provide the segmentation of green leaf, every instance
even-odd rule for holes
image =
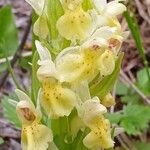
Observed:
[[[121,96],[121,101],[125,103],[127,103],[130,104],[128,103],[133,104],[137,104],[140,100],[140,99],[139,95],[138,95],[134,93],[135,94],[128,94],[122,97]]]
[[[150,143],[140,142],[135,142],[135,147],[136,145],[137,150],[149,150],[150,148]]]
[[[0,49],[0,58],[4,57],[5,55],[9,56],[14,54],[18,46],[18,39],[16,26],[14,21],[14,17],[12,13],[11,8],[10,6],[6,6],[1,9],[0,10],[0,44],[1,42]]]
[[[124,110],[123,117],[120,124],[125,130],[129,135],[137,135],[141,133],[142,132],[143,132],[148,128],[150,120],[150,111],[149,107],[142,105],[131,105],[129,104]]]
[[[14,99],[14,96],[8,97],[9,96],[5,96],[2,100],[2,105],[4,117],[7,119],[13,124],[17,127],[20,128],[21,126],[21,124],[18,118],[16,111],[16,107],[11,104],[9,104],[11,103],[7,100],[11,98],[15,100],[17,98],[15,97]]]
[[[93,4],[92,0],[83,0],[82,6],[85,11],[87,11],[93,8]]]
[[[102,98],[105,96],[106,96],[106,94],[110,92],[115,83],[120,71],[122,61],[123,57],[124,54],[122,52],[119,56],[117,62],[116,60],[116,65],[114,70],[112,74],[105,77],[104,78],[104,79],[97,84],[93,86],[90,87],[90,91],[92,96],[98,95],[99,96]]]
[[[4,141],[0,136],[0,145],[4,143]]]
[[[68,132],[68,123],[66,119],[66,117],[62,117],[56,120],[51,120],[51,128],[53,132],[54,136],[54,141],[57,146],[59,150],[70,150],[71,148],[71,143],[69,143],[65,140]]]
[[[56,39],[58,35],[58,32],[56,26],[57,20],[64,14],[62,6],[60,2],[60,0],[49,0],[48,3],[48,13],[47,11],[48,15],[48,19],[47,17],[48,21],[49,28],[50,34],[50,36],[52,39]]]
[[[119,81],[118,81],[116,85],[116,94],[119,95],[126,95],[127,94],[129,89],[126,85]]]
[[[108,118],[111,123],[118,124],[121,120],[123,116],[123,114],[119,112],[116,112],[111,114],[109,113],[106,114],[106,118]]]
[[[84,146],[83,141],[83,140],[85,137],[90,131],[89,127],[88,129],[87,127],[83,132],[80,130],[77,135],[77,137],[76,137],[72,146],[73,149],[78,150],[90,150]]]

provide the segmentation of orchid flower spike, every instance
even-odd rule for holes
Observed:
[[[41,112],[40,114],[39,109],[35,108],[35,107],[30,98],[23,92],[17,89],[16,92],[17,95],[20,101],[17,105],[16,108],[16,109],[18,116],[22,123],[22,124],[21,142],[23,150],[47,150],[47,149],[49,146],[49,144],[52,144],[53,138],[52,132],[49,128],[44,125],[41,124]]]
[[[38,54],[39,52],[40,59],[38,62],[38,63],[40,66],[37,72],[37,74],[38,78],[42,85],[40,92],[40,102],[43,108],[47,114],[50,118],[56,118],[60,117],[67,116],[70,114],[76,103],[76,95],[73,91],[62,84],[59,81],[57,75],[58,77],[57,69],[56,71],[55,65],[52,60],[51,57],[50,53],[47,48],[42,45],[39,41],[36,41],[35,43],[37,48]]]

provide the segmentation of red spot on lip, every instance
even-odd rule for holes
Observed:
[[[92,47],[93,50],[96,50],[100,48],[100,46],[96,44],[95,43]]]
[[[20,108],[20,110],[21,110],[23,115],[26,120],[30,121],[34,121],[36,117],[35,116],[32,111],[28,108]]]
[[[116,39],[113,39],[113,38],[109,40],[109,48],[111,49],[120,45],[120,41]]]

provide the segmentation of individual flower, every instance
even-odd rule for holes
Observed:
[[[83,120],[86,126],[90,128],[91,130],[89,134],[83,139],[83,142],[86,147],[90,149],[94,149],[105,148],[105,149],[110,148],[114,146],[114,142],[111,137],[111,131],[110,124],[108,119],[105,119],[104,115],[107,111],[106,107],[105,107],[102,105],[101,105],[99,100],[98,97],[94,97],[93,99],[89,100],[86,101],[83,105],[84,111],[85,111],[83,116]]]
[[[81,3],[82,3],[82,0],[73,0],[75,1],[69,0],[62,0],[62,5],[64,9],[64,15],[59,18],[56,25],[60,35],[68,40],[74,41],[78,40],[82,40],[83,39],[87,36],[91,23],[91,18],[89,14],[83,10]]]
[[[115,27],[114,26],[118,27],[118,31],[121,31],[121,27],[119,22],[117,18],[117,16],[124,12],[125,10],[126,12],[126,8],[125,5],[124,5],[117,0],[114,0],[108,3],[107,4],[107,0],[93,0],[93,3],[95,7],[95,10],[92,10],[92,14],[94,21],[94,25],[95,23],[96,27],[105,26]]]
[[[46,8],[47,10],[46,5],[46,0],[26,0],[26,2],[28,2],[32,7],[35,11],[38,16],[38,18],[34,25],[33,30],[35,35],[39,36],[39,37],[44,39],[47,38],[48,34],[49,36],[49,31],[47,21],[47,15]]]
[[[45,111],[50,118],[56,118],[60,117],[67,116],[69,115],[76,104],[76,100],[77,98],[75,93],[71,90],[61,83],[59,81],[57,75],[58,77],[57,71],[55,67],[55,65],[51,59],[51,57],[50,53],[46,47],[42,46],[42,44],[38,41],[35,42],[37,48],[38,54],[39,52],[40,59],[38,62],[38,63],[40,66],[37,72],[37,74],[38,78],[41,83],[40,98],[40,102]]]
[[[16,93],[20,101],[17,105],[16,108],[16,109],[18,116],[22,123],[22,128],[21,139],[22,149],[25,150],[47,150],[47,149],[51,143],[52,145],[53,137],[52,132],[49,128],[42,124],[41,123],[41,117],[42,117],[40,112],[39,105],[36,109],[30,98],[23,92],[19,90],[16,90]]]
[[[84,43],[80,46],[72,47],[67,48],[64,50],[57,56],[56,61],[56,67],[58,72],[59,78],[61,82],[66,82],[73,83],[77,84],[84,80],[89,82],[95,78],[99,73],[101,77],[102,76],[106,76],[111,74],[115,68],[116,52],[112,52],[114,51],[108,47],[110,46],[109,40],[113,37],[114,32],[115,34],[115,29],[113,28],[107,27],[103,27],[98,30]],[[115,44],[114,47],[116,47]]]
[[[114,105],[115,105],[115,100],[111,94],[112,93],[108,93],[101,101],[102,105],[104,105],[106,107],[110,107]]]

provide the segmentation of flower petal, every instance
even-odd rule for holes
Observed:
[[[57,79],[58,78],[57,75],[57,70],[56,72],[55,64],[51,61],[44,61],[44,65],[43,63],[42,66],[40,66],[37,72],[38,79],[42,82],[42,80],[48,77],[51,77]]]
[[[48,49],[41,44],[41,41],[40,43],[37,39],[35,42],[36,48],[39,54],[41,61],[50,60],[51,60],[51,55]]]
[[[99,144],[99,140],[100,140],[96,135],[94,132],[90,132],[83,140],[83,144],[89,149],[95,149],[100,148]]]
[[[60,89],[61,96],[57,98],[56,96],[56,101],[52,103],[55,113],[56,111],[57,116],[69,116],[69,115],[76,104],[76,97],[74,93],[69,89],[66,88]]]
[[[36,123],[30,126],[26,126],[24,127],[23,125],[22,134],[22,146],[23,150],[47,150],[47,149],[49,145],[52,141],[53,140],[52,131],[48,128],[45,126],[41,124],[36,124]]]
[[[106,27],[101,27],[96,30],[91,37],[92,38],[102,38],[106,40],[110,39],[115,33],[117,30],[117,28],[115,27],[104,26]]]
[[[44,7],[45,1],[46,0],[41,0],[35,1],[37,0],[26,0],[27,4],[28,2],[36,12],[38,15],[41,15]]]
[[[76,93],[77,93],[82,101],[82,102],[86,102],[85,101],[90,99],[91,98],[89,88],[88,82],[86,81],[82,81],[81,84],[80,84],[77,86],[73,88]]]
[[[102,47],[105,45],[107,45],[105,41],[106,40],[98,39],[94,40],[94,38],[92,42],[92,40],[85,43],[77,50],[75,52],[69,53],[69,50],[67,54],[66,52],[62,57],[59,57],[59,59],[56,59],[56,68],[60,77],[61,78],[59,78],[61,82],[68,82],[76,85],[79,84],[80,81],[85,81],[86,79],[89,83],[99,72],[96,59],[103,53],[103,48],[99,47],[100,42]]]
[[[56,118],[64,116],[68,116],[69,115],[76,104],[76,96],[74,92],[67,88],[63,87],[55,81],[53,81],[53,82],[49,80],[50,81],[46,81],[43,85],[43,87],[41,91],[41,104],[45,111],[48,115],[48,116],[52,118]]]
[[[100,13],[102,13],[106,6],[107,2],[106,0],[93,0],[94,5],[99,12]]]
[[[61,57],[57,56],[61,59],[57,59],[56,62],[56,66],[58,73],[60,82],[64,82],[65,81],[69,82],[73,82],[75,79],[79,77],[82,71],[83,70],[79,67],[81,66],[83,61],[83,57],[79,54],[81,53],[77,54],[68,54],[70,53],[67,54],[60,58]]]
[[[49,36],[49,31],[48,27],[47,20],[46,16],[42,15],[43,16],[40,16],[34,24],[33,29],[34,34],[39,37],[45,39]]]
[[[54,62],[51,60],[51,56],[49,51],[46,47],[42,46],[42,45],[39,41],[35,41],[36,47],[40,57],[40,61],[39,59],[38,63],[40,66],[37,72],[38,79],[41,81],[45,78],[48,77],[53,77],[57,79],[57,73]]]
[[[108,50],[104,52],[101,56],[98,62],[99,66],[100,73],[102,76],[106,76],[109,75],[114,71],[115,67],[115,59],[114,55],[110,50],[109,52]]]
[[[78,54],[80,51],[80,46],[77,46],[73,47],[69,47],[64,49],[60,52],[56,58],[56,65],[58,61],[59,62],[60,59],[67,54]]]
[[[95,149],[93,148],[97,149],[101,147],[102,148],[106,149],[110,148],[114,146],[114,143],[112,139],[111,138],[111,132],[109,120],[105,119],[103,115],[99,116],[96,117],[98,118],[94,118],[91,124],[88,124],[88,126],[91,130],[91,132],[87,135],[83,141],[86,147],[90,148],[91,149]]]
[[[83,104],[84,114],[83,119],[85,123],[89,125],[94,119],[95,118],[96,118],[102,115],[107,112],[107,111],[106,107],[100,104],[100,101],[98,97],[95,97],[91,99],[84,102],[86,103]]]
[[[59,18],[57,22],[57,28],[60,35],[68,40],[72,40],[73,41],[79,39],[77,40],[81,40],[84,39],[87,35],[88,34],[91,23],[91,19],[90,15],[86,12],[85,13],[81,7],[80,7],[78,8],[73,11],[66,11],[64,15]]]
[[[109,2],[107,5],[106,11],[106,15],[110,17],[116,16],[122,14],[125,10],[126,12],[126,6],[121,3],[119,3],[116,1],[111,1],[113,2]]]
[[[18,89],[16,89],[15,92],[18,97],[20,101],[24,101],[31,102],[31,100],[29,96],[22,91]]]

